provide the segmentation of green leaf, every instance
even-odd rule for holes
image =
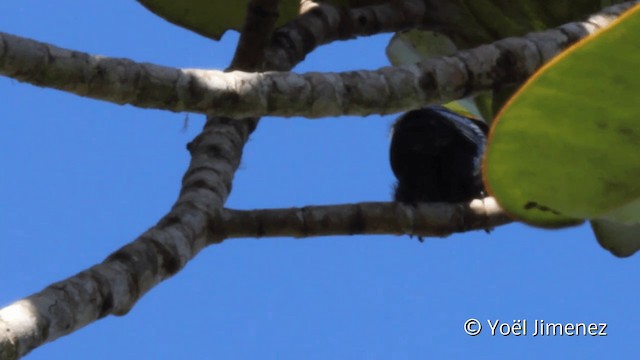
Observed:
[[[499,0],[450,0],[436,3],[436,7],[430,10],[437,28],[448,35],[460,49],[475,47],[504,38],[512,36],[522,36],[529,32],[540,31],[559,26],[568,22],[580,20],[587,16],[596,12],[604,7],[623,2],[626,0],[521,0],[517,1]],[[493,114],[504,105],[506,99],[512,96],[515,89],[509,88],[496,89],[493,97],[487,96],[492,104],[489,108],[482,108],[482,101],[486,104],[486,100],[475,99],[477,104],[488,122],[492,122],[492,117],[485,117]],[[495,111],[487,111],[491,108]]]
[[[446,56],[454,54],[458,49],[457,47],[449,37],[441,33],[433,31],[411,30],[409,31],[396,33],[390,41],[386,49],[387,56],[392,64],[396,66],[406,64],[410,64],[418,62],[428,58],[440,56]]]
[[[315,2],[322,2],[329,3],[333,5],[344,7],[348,7],[352,8],[357,7],[362,7],[372,5],[376,5],[386,3],[390,0],[318,0]]]
[[[594,13],[604,7],[623,2],[624,0],[603,1],[599,0],[521,0],[517,1],[499,0],[452,0],[434,2],[433,6],[429,9],[430,17],[440,31],[447,34],[459,48],[473,47],[510,36],[521,36],[529,32],[542,30],[561,25],[568,22],[575,21]]]
[[[640,7],[637,6],[607,29],[577,44],[550,63],[524,85],[503,110],[494,123],[490,136],[484,164],[484,176],[486,184],[503,208],[517,218],[534,225],[549,227],[568,225],[584,219],[604,218],[616,222],[624,221],[629,224],[640,221],[640,206],[633,204],[640,199],[640,110],[637,103],[640,90]]]
[[[522,0],[517,2],[502,0],[452,0],[432,3],[429,9],[427,26],[434,30],[415,30],[397,33],[392,39],[387,47],[387,55],[393,65],[409,64],[432,57],[452,55],[459,49],[466,49],[488,43],[511,36],[521,36],[529,32],[542,30],[580,19],[605,7],[623,0],[604,1],[600,0]],[[491,123],[493,116],[513,93],[514,87],[496,89],[495,93],[487,92],[458,103],[446,104],[451,108],[461,107]]]
[[[150,11],[170,22],[209,38],[219,40],[227,29],[240,30],[244,22],[247,6],[250,0],[236,0],[232,1],[214,0],[183,0],[179,1],[169,0],[137,0]],[[296,17],[299,11],[299,0],[283,0],[280,4],[280,15],[278,21],[280,25]]]
[[[608,250],[613,254],[619,257],[627,257],[632,255],[640,249],[640,224],[629,225],[603,219],[595,219],[590,223],[598,241],[602,247]]]
[[[249,0],[236,0],[232,1],[220,0],[138,0],[143,6],[157,15],[172,23],[214,40],[219,40],[227,30],[241,30],[244,23],[246,11]],[[280,5],[280,12],[277,26],[283,25],[298,15],[300,7],[300,0],[281,0]],[[325,2],[340,6],[351,7],[380,4],[386,2],[385,0],[326,0],[321,2]]]

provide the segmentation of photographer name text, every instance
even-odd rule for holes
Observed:
[[[607,323],[585,323],[581,322],[573,323],[569,322],[565,323],[552,322],[548,322],[544,320],[514,320],[511,322],[503,322],[499,320],[486,320],[484,323],[476,319],[468,319],[464,324],[464,330],[468,335],[473,336],[478,335],[484,331],[492,336],[530,336],[534,337],[557,336],[590,336],[594,337],[598,336],[607,336]]]

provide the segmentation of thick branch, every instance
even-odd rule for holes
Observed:
[[[451,56],[431,59],[412,66],[382,68],[376,71],[361,71],[338,73],[316,73],[298,74],[283,72],[252,73],[189,69],[183,70],[149,64],[139,64],[129,60],[99,57],[65,50],[41,43],[0,33],[0,73],[33,84],[52,87],[86,96],[118,103],[177,111],[189,111],[227,116],[237,118],[263,115],[321,117],[341,115],[361,115],[394,113],[420,107],[426,104],[441,103],[461,98],[480,91],[521,83],[547,61],[578,40],[607,25],[623,12],[639,1],[634,1],[610,7],[586,21],[567,24],[555,29],[527,35],[521,38],[508,38]]]
[[[484,230],[511,222],[511,220],[497,204],[493,198],[487,198],[466,204],[452,204],[444,203],[422,204],[416,207],[395,203],[383,203],[377,202],[327,206],[312,206],[301,208],[279,209],[269,209],[246,211],[225,209],[218,221],[214,223],[215,229],[220,229],[226,238],[251,237],[294,237],[298,238],[316,236],[368,234],[393,234],[398,235],[407,234],[421,236],[446,236],[456,232],[464,232],[472,230]]]
[[[120,315],[126,314],[141,296],[160,282],[176,273],[205,246],[215,237],[210,223],[215,214],[219,213],[231,189],[232,178],[240,162],[243,147],[256,124],[256,119],[241,121],[222,118],[213,118],[208,120],[203,131],[188,147],[192,157],[189,167],[184,177],[179,198],[171,211],[152,228],[127,245],[112,254],[103,262],[70,278],[49,286],[42,291],[12,304],[0,310],[0,359],[17,359],[44,343],[65,335],[109,314]],[[247,47],[252,40],[265,43],[270,36],[272,25],[267,21],[262,29],[255,28],[247,33],[245,39]],[[277,1],[267,0],[252,0],[250,5],[256,8],[269,8],[277,5]],[[237,55],[232,65],[241,66],[252,63],[242,55]],[[258,63],[262,63],[262,53],[257,55],[252,52],[250,56],[257,56]],[[257,16],[255,11],[249,10],[248,17]]]
[[[238,165],[243,146],[250,134],[252,122],[218,118],[211,118],[203,131],[189,146],[192,159],[184,178],[180,195],[173,209],[154,227],[129,244],[108,257],[104,262],[0,310],[0,360],[20,357],[39,345],[74,331],[104,316],[126,313],[146,291],[177,272],[208,243],[223,240],[222,230],[234,232],[228,225],[225,229],[216,226],[216,218],[230,190],[233,174]],[[57,84],[61,89],[100,98],[94,94],[101,94],[111,101],[130,99],[149,105],[163,103],[164,108],[176,111],[182,110],[174,104],[199,104],[210,100],[202,93],[186,91],[190,96],[181,99],[179,89],[190,86],[197,88],[202,79],[180,70],[137,64],[127,60],[107,59],[70,52],[27,40],[0,34],[0,72],[22,80],[31,79],[33,83],[50,86]],[[423,224],[423,215],[415,215],[415,221],[408,221],[412,215],[405,215],[402,232],[423,234],[445,232],[439,227],[418,228],[418,223]],[[301,220],[308,227],[333,217],[332,212],[311,208],[310,214]],[[426,219],[434,224],[438,224],[438,216],[431,213],[436,209],[429,206]],[[164,83],[168,75],[188,81],[186,85],[174,79]],[[357,210],[376,212],[374,208],[356,206]],[[233,223],[233,218],[254,215],[237,213],[228,220]],[[290,224],[294,235],[301,224]],[[342,225],[353,233],[355,225]],[[350,215],[356,224],[360,215]],[[475,223],[470,219],[460,225]],[[111,98],[110,90],[118,94]],[[201,105],[204,112],[209,108]]]
[[[426,7],[423,0],[400,0],[379,5],[348,9],[341,9],[325,3],[314,6],[302,15],[277,30],[274,34],[271,46],[267,53],[266,58],[271,69],[280,70],[288,69],[287,65],[302,61],[306,55],[318,46],[338,40],[346,40],[361,36],[399,31],[415,27],[423,23],[426,12]]]

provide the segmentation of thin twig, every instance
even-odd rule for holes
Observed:
[[[485,230],[508,223],[512,221],[491,197],[466,203],[457,204],[443,203],[421,204],[416,207],[399,203],[377,202],[324,206],[310,206],[301,208],[244,210],[225,209],[214,225],[225,238],[264,237],[288,237],[303,238],[321,236],[367,234],[390,234],[399,235],[406,234],[424,237],[441,237],[456,233],[477,230]]]
[[[234,69],[246,71],[252,71],[259,70],[264,68],[263,64],[265,57],[265,52],[270,42],[274,27],[278,17],[279,0],[251,0],[247,7],[247,14],[235,54],[231,64],[230,69]]]

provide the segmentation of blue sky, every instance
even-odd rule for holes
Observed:
[[[477,232],[418,242],[407,237],[365,236],[296,239],[236,239],[204,249],[183,271],[149,292],[126,317],[108,317],[32,352],[30,359],[163,359],[186,358],[257,359],[376,359],[541,357],[559,355],[585,359],[638,357],[636,329],[640,316],[634,305],[640,294],[634,279],[640,275],[640,255],[620,261],[601,249],[586,226],[558,231],[540,230],[512,224],[488,234]],[[21,83],[0,76],[0,164],[0,306],[4,306],[97,263],[154,224],[172,206],[189,159],[185,146],[203,126],[203,116],[187,115],[115,105]],[[389,200],[393,181],[387,158],[389,129],[393,115],[312,120],[265,118],[248,143],[227,206],[242,209]],[[0,30],[81,51],[179,67],[225,68],[231,58],[238,35],[229,32],[219,44],[166,23],[133,1],[20,1],[0,1]],[[388,35],[325,46],[312,54],[296,71],[338,71],[386,66],[384,51]],[[509,322],[517,319],[608,324],[607,337],[490,337],[486,320]],[[475,338],[464,334],[463,323],[469,318],[480,319],[486,330]]]

